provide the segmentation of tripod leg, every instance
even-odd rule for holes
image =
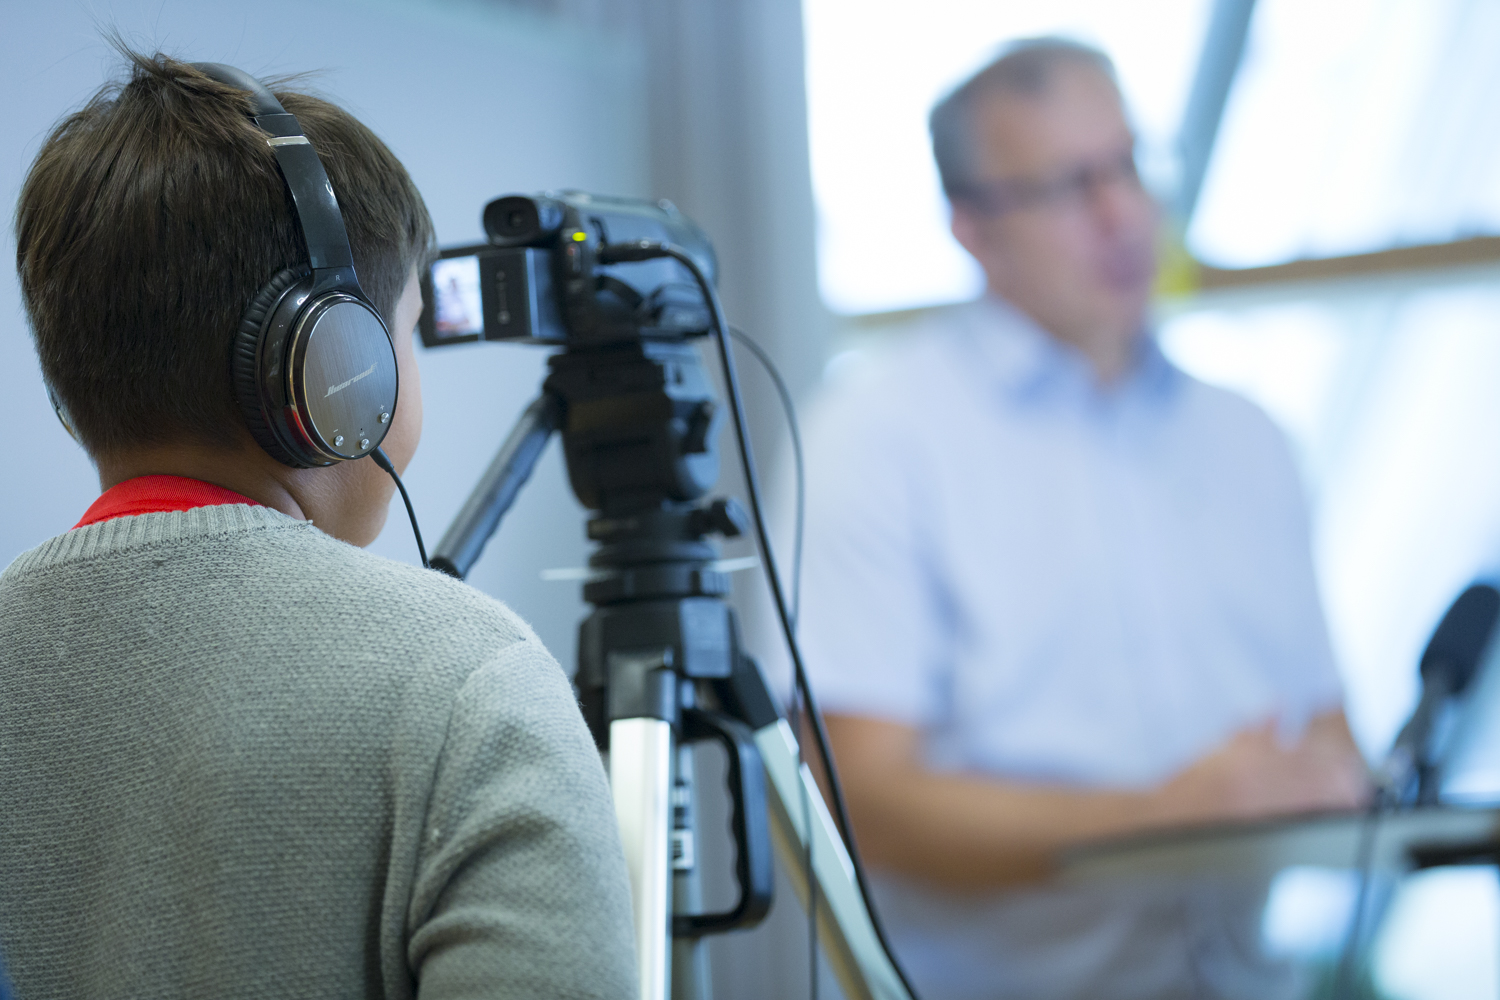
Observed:
[[[912,1000],[880,944],[847,852],[807,765],[799,767],[796,741],[788,724],[780,719],[755,731],[755,739],[767,772],[772,824],[772,836],[792,884],[806,908],[809,893],[804,877],[804,853],[811,837],[814,877],[818,883],[817,914],[819,943],[846,996],[852,1000]],[[800,802],[805,794],[811,806],[812,829],[805,827]]]
[[[550,393],[545,393],[528,406],[435,549],[431,562],[432,567],[461,580],[466,576],[535,467],[551,435],[562,423],[562,403]]]
[[[641,1000],[667,1000],[670,994],[670,876],[669,843],[671,828],[671,782],[673,747],[672,725],[667,721],[649,717],[617,719],[610,724],[610,769],[611,785],[631,884]]]
[[[697,913],[703,910],[702,871],[697,858],[697,801],[693,749],[687,744],[677,748],[677,769],[673,787],[672,874],[672,913]],[[700,936],[672,938],[672,1000],[709,1000],[711,993],[706,942]]]

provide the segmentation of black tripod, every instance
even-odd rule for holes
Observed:
[[[582,709],[600,748],[609,751],[611,783],[632,883],[642,998],[707,996],[706,963],[697,942],[704,935],[752,925],[769,910],[773,873],[770,847],[774,839],[805,905],[809,895],[803,867],[810,855],[821,941],[847,996],[899,1000],[910,996],[880,944],[841,838],[756,665],[742,650],[735,613],[724,600],[730,588],[711,535],[731,537],[744,531],[744,514],[731,499],[701,503],[719,476],[715,440],[721,417],[696,348],[685,341],[638,340],[567,348],[549,358],[549,376],[437,547],[432,565],[460,578],[467,573],[534,467],[552,432],[561,430],[571,488],[593,515],[587,533],[596,544],[583,594],[594,609],[581,626],[577,684]],[[694,802],[689,745],[706,739],[721,742],[728,754],[739,897],[736,906],[722,913],[700,914],[692,829]]]

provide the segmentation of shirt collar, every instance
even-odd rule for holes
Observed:
[[[169,475],[147,475],[123,481],[103,493],[87,510],[74,529],[116,518],[161,512],[179,512],[203,506],[234,504],[263,506],[256,501],[224,487],[194,479]]]
[[[964,328],[965,340],[977,356],[981,371],[1009,396],[1018,400],[1037,399],[1060,392],[1095,398],[1139,398],[1146,401],[1167,401],[1183,375],[1163,354],[1152,332],[1144,330],[1136,342],[1136,362],[1120,382],[1101,390],[1096,382],[1092,366],[1082,352],[1048,334],[1033,319],[1002,298],[991,294],[969,304]]]

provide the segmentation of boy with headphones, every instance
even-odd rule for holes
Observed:
[[[73,530],[22,555],[0,575],[0,940],[19,996],[625,997],[635,992],[629,890],[604,773],[562,672],[526,625],[507,609],[455,580],[361,552],[382,528],[396,471],[407,466],[421,433],[421,401],[411,338],[422,307],[416,273],[432,250],[432,223],[404,168],[375,136],[345,111],[306,94],[276,92],[233,68],[129,54],[131,77],[63,121],[40,149],[16,210],[17,268],[44,375],[61,417],[96,462],[104,492]]]

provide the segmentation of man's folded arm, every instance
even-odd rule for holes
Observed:
[[[1296,744],[1282,745],[1271,723],[1243,731],[1157,788],[1137,791],[1093,790],[1016,782],[987,775],[933,771],[922,764],[920,729],[900,723],[855,715],[828,715],[828,729],[860,849],[872,866],[953,889],[976,891],[1044,880],[1054,871],[1058,852],[1072,844],[1150,829],[1358,805],[1367,787],[1364,768],[1340,710],[1316,717]]]

